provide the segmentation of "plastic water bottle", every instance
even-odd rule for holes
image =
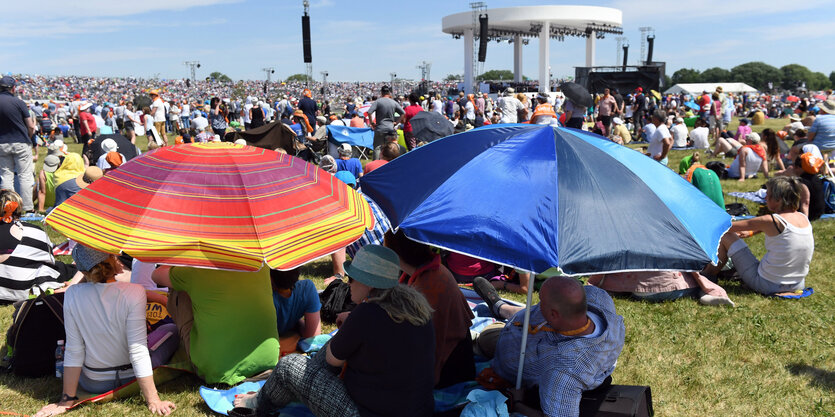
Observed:
[[[58,340],[56,349],[55,354],[56,361],[55,364],[55,374],[57,378],[62,378],[64,370],[64,352],[65,348],[64,345],[64,340]]]

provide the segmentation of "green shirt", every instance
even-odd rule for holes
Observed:
[[[698,168],[693,171],[692,180],[692,184],[706,195],[723,209],[725,209],[725,205],[723,193],[720,181],[714,171],[704,168]]]
[[[191,298],[194,320],[190,336],[190,355],[199,375],[208,383],[223,383],[234,385],[251,376],[275,367],[279,354],[276,313],[273,305],[269,269],[265,267],[257,272],[226,271],[183,267],[173,267],[169,273],[173,290],[186,291]]]

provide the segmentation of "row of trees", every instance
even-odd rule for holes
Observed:
[[[757,61],[743,64],[734,67],[729,70],[717,67],[709,68],[701,72],[695,69],[683,68],[673,73],[671,80],[673,84],[684,83],[697,83],[742,82],[762,91],[767,91],[771,89],[781,89],[792,90],[805,85],[807,89],[816,91],[835,87],[835,70],[828,77],[820,72],[813,72],[803,65],[791,64],[779,68]]]
[[[511,81],[514,79],[514,75],[512,71],[508,70],[490,70],[481,74],[476,77],[476,81],[495,80],[504,80]],[[448,74],[444,79],[444,81],[455,81],[462,80],[463,76],[459,74]],[[528,76],[523,76],[523,80],[528,80]]]

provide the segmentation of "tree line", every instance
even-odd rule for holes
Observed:
[[[781,89],[792,90],[801,87],[816,91],[835,87],[835,71],[832,71],[828,77],[820,72],[814,72],[799,64],[790,64],[777,68],[763,62],[756,61],[735,66],[729,70],[718,67],[709,68],[703,71],[689,68],[682,68],[673,73],[671,80],[673,84],[686,83],[709,83],[732,82],[743,82],[761,91],[777,90]]]

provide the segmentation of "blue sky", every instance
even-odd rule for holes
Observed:
[[[275,67],[278,79],[303,71],[301,40],[302,0],[40,0],[33,2],[9,0],[0,19],[0,72],[58,74],[183,78],[189,75],[183,60],[199,60],[202,66],[197,75],[204,77],[211,71],[220,71],[235,79],[264,79],[263,67]],[[715,66],[726,68],[757,59],[778,67],[796,62],[827,75],[835,69],[835,49],[832,1],[808,0],[790,2],[770,0],[701,0],[689,2],[626,0],[556,2],[487,0],[488,8],[549,4],[581,4],[614,7],[623,11],[624,34],[630,42],[630,63],[636,62],[640,48],[639,26],[653,26],[656,34],[655,61],[666,61],[669,74],[681,67],[704,69]],[[387,80],[391,71],[404,78],[420,79],[417,64],[424,60],[432,62],[431,78],[438,79],[452,73],[463,74],[463,42],[441,32],[442,16],[469,10],[469,0],[379,1],[311,0],[313,70],[318,80],[320,71],[328,70],[330,80]],[[584,64],[585,40],[569,37],[563,42],[551,41],[551,65],[555,76],[573,76],[573,67]],[[512,45],[490,43],[484,69],[512,69]],[[616,40],[610,35],[597,43],[596,64],[616,65]],[[538,41],[534,40],[524,48],[524,75],[537,78]]]

